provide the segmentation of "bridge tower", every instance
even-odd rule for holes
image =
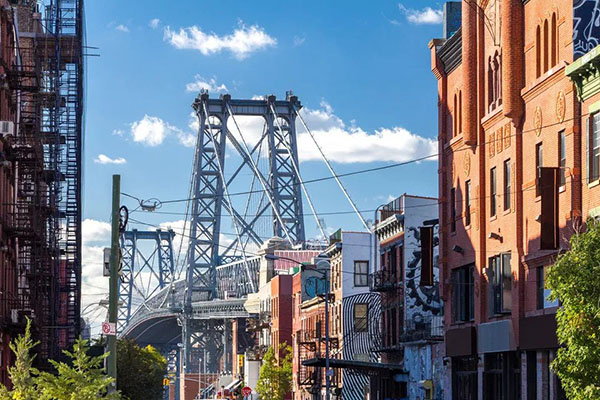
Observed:
[[[217,266],[241,259],[246,262],[247,248],[258,248],[266,237],[258,227],[258,221],[268,219],[270,227],[268,235],[282,237],[293,245],[303,242],[305,238],[297,146],[295,120],[301,105],[296,96],[288,93],[285,100],[278,100],[273,95],[262,99],[236,100],[225,94],[217,98],[209,98],[208,93],[201,93],[193,104],[199,125],[190,192],[191,209],[184,311],[181,318],[185,372],[196,372],[201,364],[206,372],[218,372],[221,357],[226,371],[230,365],[232,349],[227,338],[227,322],[222,319],[198,319],[193,316],[194,303],[223,299],[223,294],[217,291]],[[251,171],[252,185],[248,194],[259,193],[261,198],[252,214],[248,213],[248,202],[237,201],[230,190],[236,183],[241,171]],[[263,117],[263,133],[249,144],[236,117]],[[222,216],[230,217],[235,234],[234,240],[226,243],[222,241]],[[239,158],[242,162],[231,174],[225,175],[225,163]],[[226,151],[232,152],[237,158],[226,157]],[[267,167],[262,172],[260,166],[261,159]],[[246,265],[248,279],[253,271]]]
[[[134,304],[134,301],[139,301],[143,305],[160,291],[175,281],[176,276],[173,247],[173,240],[175,233],[171,230],[140,231],[134,229],[121,233],[122,269],[120,274],[118,319],[117,330],[120,334],[131,318],[134,311],[139,304]]]

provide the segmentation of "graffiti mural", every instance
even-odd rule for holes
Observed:
[[[381,298],[379,294],[369,292],[350,296],[342,298],[343,326],[343,337],[340,342],[344,344],[338,351],[333,353],[333,357],[356,361],[379,362],[379,355],[373,350],[380,347],[382,342],[381,325]],[[365,398],[365,390],[369,385],[369,376],[363,372],[350,369],[344,369],[342,380],[343,378],[342,400],[361,400]],[[367,304],[369,318],[367,324],[365,332],[355,332],[354,309],[356,304]]]
[[[419,228],[411,226],[406,229],[405,239],[406,241],[406,252],[408,259],[406,269],[406,319],[418,323],[429,315],[439,316],[442,312],[442,305],[439,293],[439,289],[438,285],[430,286],[420,286],[420,280],[421,268],[420,233]],[[439,225],[434,226],[434,282],[439,280],[438,254],[439,238]]]
[[[574,59],[577,59],[600,44],[600,0],[574,0],[573,5],[573,37]]]

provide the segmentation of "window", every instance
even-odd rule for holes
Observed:
[[[452,314],[453,322],[457,323],[471,321],[474,319],[474,279],[473,275],[474,269],[474,265],[470,265],[458,268],[452,270],[452,283],[453,287],[452,300]]]
[[[541,45],[542,47],[541,40],[541,29],[539,25],[538,25],[536,29],[536,78],[539,78],[541,75]]]
[[[354,286],[368,286],[368,261],[354,261]]]
[[[497,206],[496,197],[497,192],[496,191],[496,169],[495,167],[490,170],[490,216],[492,217],[496,216],[496,210]]]
[[[354,332],[368,332],[368,304],[364,303],[355,303],[354,306]]]
[[[591,147],[590,156],[590,181],[597,180],[600,176],[600,113],[595,113],[590,119],[590,149]]]
[[[397,247],[396,246],[392,246],[392,247],[388,249],[387,254],[388,256],[389,276],[395,278],[397,273],[397,264],[396,259],[397,255],[396,251]]]
[[[558,301],[550,301],[549,297],[551,290],[546,288],[547,275],[548,271],[548,266],[543,266],[538,268],[537,269],[537,308],[540,309],[549,308],[558,306]]]
[[[564,130],[559,133],[559,169],[560,167],[559,176],[559,186],[565,186],[566,182],[566,141],[565,134]]]
[[[456,192],[454,188],[452,188],[450,192],[450,218],[451,232],[455,232],[456,230]]]
[[[459,91],[458,102],[458,116],[457,114],[458,122],[458,133],[462,133],[462,91]]]
[[[553,67],[557,64],[558,60],[558,50],[557,27],[557,17],[556,13],[553,13],[552,17],[551,34],[551,46],[550,44],[551,52],[551,66]]]
[[[548,71],[549,67],[549,34],[548,21],[546,20],[544,21],[543,30],[544,49],[543,54],[543,70],[544,72]]]
[[[535,149],[536,147],[536,165],[536,196],[540,196],[541,194],[540,181],[541,173],[541,169],[543,166],[543,144],[541,143],[537,143]]]
[[[466,357],[452,357],[452,398],[467,400],[476,400],[478,396],[478,363],[477,356],[470,356]]]
[[[454,106],[453,111],[454,109],[453,122],[453,136],[455,136],[459,133],[457,128],[459,115],[460,112],[458,108],[458,103],[457,99],[458,97],[456,93],[454,96]]]
[[[465,225],[468,226],[471,224],[471,184],[470,180],[467,180],[465,186]]]
[[[510,159],[505,161],[504,162],[504,211],[509,210],[511,206],[511,174]]]
[[[488,278],[490,283],[490,310],[491,314],[500,314],[510,312],[512,308],[512,282],[511,259],[511,253],[504,253],[497,256],[491,257],[489,260]]]

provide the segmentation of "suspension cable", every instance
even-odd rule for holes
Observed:
[[[324,240],[326,240],[327,236],[325,232],[319,219],[312,201],[300,174],[300,172],[295,160],[294,156],[290,147],[284,139],[280,142],[282,142],[286,148],[290,156],[291,161],[300,185],[304,192],[314,217],[320,230]],[[274,119],[282,135],[284,134],[283,128],[279,122],[277,114],[275,108],[271,102],[270,107],[272,112],[275,118]]]
[[[299,117],[302,124],[305,129],[309,134],[319,151],[322,157],[330,172],[352,207],[362,223],[368,232],[372,231],[371,230],[366,222],[363,217],[358,210],[354,202],[351,198],[349,194],[331,165],[310,129],[308,127],[295,105],[292,106],[297,116]]]

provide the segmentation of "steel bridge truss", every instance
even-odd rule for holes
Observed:
[[[207,349],[208,369],[217,371],[219,359],[225,354],[225,362],[228,358],[222,328],[226,322],[194,321],[191,311],[193,303],[222,298],[218,293],[217,266],[237,261],[243,262],[244,288],[237,288],[232,292],[244,294],[256,291],[255,266],[246,257],[248,247],[257,248],[262,244],[265,238],[257,227],[259,219],[267,217],[273,230],[267,234],[285,238],[293,245],[304,242],[305,236],[302,205],[301,182],[298,172],[298,158],[295,121],[298,111],[301,107],[297,97],[288,93],[285,100],[277,100],[274,95],[258,100],[233,100],[230,95],[223,95],[217,99],[210,99],[208,93],[201,93],[192,105],[199,120],[199,127],[191,187],[191,213],[190,238],[187,257],[188,261],[185,313],[187,317],[182,319],[186,371],[196,371],[196,348]],[[252,184],[245,207],[239,207],[232,199],[229,189],[243,170],[251,170]],[[249,144],[246,140],[237,120],[237,116],[246,117],[263,117],[264,129],[257,141]],[[223,209],[230,216],[235,231],[235,238],[229,243],[220,244]],[[229,146],[241,159],[241,163],[226,179],[225,174],[226,150]],[[262,193],[254,214],[248,214],[249,199],[253,192]],[[261,172],[258,162],[264,152],[268,160],[268,172]]]
[[[117,329],[119,334],[131,318],[136,306],[133,302],[134,298],[141,301],[141,307],[151,307],[148,302],[153,297],[161,290],[175,282],[175,267],[173,247],[173,240],[175,233],[171,230],[140,231],[135,230],[125,231],[121,236],[122,266],[119,289],[119,301],[121,305],[118,309],[118,324]],[[166,302],[172,297],[164,295],[162,303]]]

